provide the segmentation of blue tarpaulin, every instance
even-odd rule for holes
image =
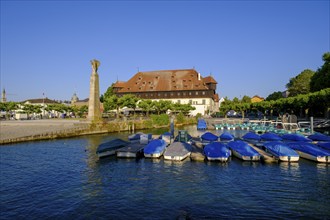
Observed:
[[[264,146],[267,150],[268,151],[276,156],[284,156],[299,157],[298,153],[296,152],[287,145],[285,143],[277,141],[272,141],[274,142],[266,142],[265,141]]]
[[[244,139],[258,140],[257,141],[261,140],[261,137],[257,134],[253,132],[249,132],[247,133],[243,136],[241,137]]]
[[[265,133],[260,136],[262,140],[267,141],[281,141],[282,139],[281,137],[276,134],[271,132],[266,132],[268,133]]]
[[[312,155],[316,157],[321,156],[330,156],[330,152],[327,151],[311,143],[301,142],[290,142],[292,143],[287,143],[288,146],[293,149],[299,151]]]
[[[229,157],[230,155],[230,151],[228,147],[223,143],[219,142],[212,142],[204,147],[204,152],[205,156],[214,158],[223,157]]]
[[[218,140],[218,136],[210,132],[205,132],[207,133],[204,133],[201,137],[202,140],[211,141],[216,141]]]
[[[220,137],[221,140],[233,140],[234,138],[234,136],[232,134],[228,132],[225,132],[221,134]]]
[[[316,134],[309,135],[308,138],[314,141],[330,141],[330,136],[325,135],[320,133],[314,133]]]
[[[238,140],[234,141],[232,141],[228,143],[229,148],[235,151],[244,156],[260,156],[260,154],[248,144],[246,142]]]
[[[161,139],[157,139],[150,141],[146,146],[144,149],[144,153],[147,154],[155,154],[160,153],[164,151],[167,145],[165,141]]]
[[[308,138],[305,137],[305,136],[298,134],[285,134],[283,135],[282,136],[282,137],[284,140],[293,141],[311,142],[312,140]]]

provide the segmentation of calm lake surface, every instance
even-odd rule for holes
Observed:
[[[145,159],[119,159],[111,157],[100,160],[96,156],[95,152],[98,145],[114,137],[127,138],[128,132],[119,134],[85,136],[76,138],[5,145],[0,147],[0,219],[186,219],[291,219],[295,218],[330,219],[330,165],[320,164],[302,159],[297,163],[266,164],[258,162],[243,162],[233,157],[228,163],[193,162],[189,160],[179,162]],[[195,126],[186,128],[194,135],[199,135],[204,132],[197,132]],[[155,130],[151,133],[162,133],[162,130]],[[243,135],[238,131],[234,131],[236,136]]]

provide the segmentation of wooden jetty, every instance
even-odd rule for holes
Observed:
[[[118,150],[117,153],[117,157],[120,157],[131,158],[143,156],[143,150],[146,145],[144,144],[134,143],[130,143],[129,145],[125,147]]]
[[[190,157],[192,161],[203,161],[205,160],[205,156],[203,151],[203,147],[202,143],[198,140],[193,140],[192,149],[192,151]]]

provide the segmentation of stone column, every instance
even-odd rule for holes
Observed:
[[[97,121],[101,120],[100,103],[99,81],[99,76],[97,72],[99,65],[100,67],[100,62],[94,59],[94,60],[91,61],[92,68],[92,72],[90,80],[90,93],[89,97],[88,116],[88,120],[91,121]]]

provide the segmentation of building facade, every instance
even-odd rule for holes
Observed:
[[[190,113],[195,116],[198,112],[204,115],[213,113],[219,111],[219,97],[216,91],[216,87],[217,83],[212,76],[202,77],[195,69],[184,69],[180,70],[166,70],[143,72],[139,72],[126,82],[117,81],[113,87],[114,93],[118,96],[122,96],[126,94],[132,94],[142,99],[163,100],[169,100],[175,103],[186,104],[190,104],[197,109]]]

